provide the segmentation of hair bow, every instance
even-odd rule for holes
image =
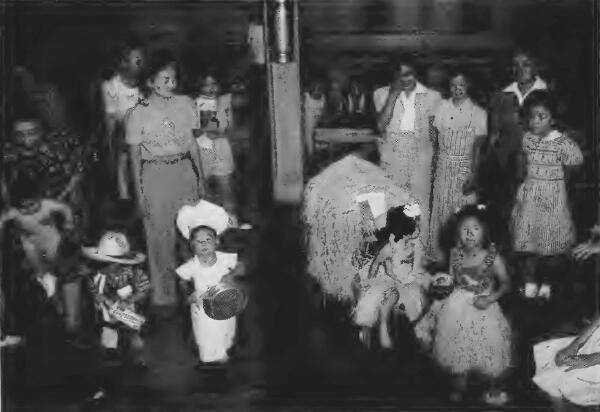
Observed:
[[[413,218],[417,217],[421,215],[421,211],[419,205],[416,203],[413,204],[404,206],[403,213],[408,217]]]

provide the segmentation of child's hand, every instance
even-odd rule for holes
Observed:
[[[493,302],[486,296],[477,296],[474,301],[474,305],[477,309],[484,310],[485,310],[490,307],[490,306]]]
[[[230,283],[234,281],[235,281],[235,277],[233,273],[231,272],[222,277],[221,281],[224,283]]]
[[[189,295],[186,300],[187,302],[187,304],[192,305],[198,303],[198,300],[195,294],[193,293]]]
[[[232,213],[229,213],[229,223],[228,221],[229,226],[233,228],[237,228],[239,225],[239,221],[236,215]]]

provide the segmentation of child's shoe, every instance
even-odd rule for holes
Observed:
[[[538,297],[539,289],[538,285],[536,283],[532,282],[527,282],[523,288],[522,287],[522,292],[525,297],[529,299],[532,299]]]
[[[484,394],[483,400],[486,404],[496,406],[502,406],[509,402],[510,399],[508,394],[504,391],[496,392],[489,391]]]
[[[19,336],[6,335],[0,342],[0,348],[8,347],[12,347],[21,345],[23,342],[23,338]]]
[[[551,296],[551,289],[550,285],[543,283],[540,288],[537,295],[538,297],[546,300],[550,300]]]

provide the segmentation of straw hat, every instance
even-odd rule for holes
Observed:
[[[225,209],[217,205],[201,199],[199,203],[193,206],[187,205],[183,206],[178,212],[176,222],[178,228],[184,238],[189,239],[191,230],[200,226],[205,226],[214,229],[218,236],[229,228],[229,223],[230,217]]]
[[[133,265],[141,263],[145,261],[146,257],[143,253],[135,252],[131,251],[129,242],[125,234],[118,232],[109,231],[102,236],[97,247],[82,247],[82,252],[87,258],[98,261]]]

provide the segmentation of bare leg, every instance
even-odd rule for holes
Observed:
[[[78,279],[77,281],[66,283],[62,285],[62,292],[64,305],[66,326],[68,333],[74,335],[80,333],[81,323],[81,283]]]
[[[392,347],[393,345],[389,330],[389,319],[395,305],[398,302],[399,296],[398,292],[395,288],[387,293],[380,309],[379,329],[380,343],[382,348],[388,349]]]
[[[524,261],[523,268],[523,276],[525,287],[525,296],[529,298],[536,297],[538,292],[539,288],[535,275],[537,263],[537,257],[533,256],[527,256]]]
[[[216,182],[218,187],[219,194],[222,198],[223,207],[233,216],[238,216],[239,211],[237,209],[235,197],[235,193],[233,187],[233,183],[231,175],[227,175],[223,176],[213,176]]]
[[[118,153],[117,171],[117,175],[119,195],[119,199],[127,200],[131,199],[131,196],[128,184],[129,182],[128,175],[128,155],[125,153]]]
[[[500,381],[498,380],[492,380],[490,383],[490,389],[485,395],[484,401],[489,404],[497,406],[503,405],[508,402],[508,394],[504,391]]]
[[[450,397],[452,402],[458,402],[462,401],[465,392],[466,392],[468,380],[468,376],[465,374],[461,374],[453,377],[452,382],[453,388],[453,392]]]
[[[26,239],[22,239],[22,245],[26,260],[32,268],[34,272],[34,277],[39,277],[43,275],[44,271],[44,260],[42,254],[38,249],[34,243]]]
[[[145,366],[145,362],[143,354],[144,344],[143,340],[138,332],[133,332],[130,339],[131,349],[133,353],[135,363],[139,366]]]

